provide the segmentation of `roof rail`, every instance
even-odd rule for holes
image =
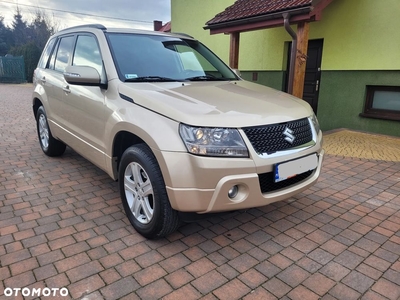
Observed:
[[[102,30],[107,30],[107,29],[104,25],[100,24],[87,24],[85,25],[80,25],[66,28],[61,30],[62,31],[71,29],[88,28],[88,27],[90,28],[94,28]]]
[[[175,32],[171,32],[171,34],[183,36],[193,39],[194,39],[194,37],[189,35],[190,34]]]

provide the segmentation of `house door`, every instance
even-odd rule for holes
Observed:
[[[316,114],[318,106],[319,89],[321,82],[321,67],[322,55],[323,39],[318,40],[310,40],[308,44],[308,50],[307,57],[305,78],[303,96],[302,98],[310,104]],[[287,69],[289,71],[290,63],[290,51],[288,51],[288,64]],[[286,82],[286,88],[288,81],[288,72],[287,70]],[[289,49],[291,49],[291,42],[289,45]]]

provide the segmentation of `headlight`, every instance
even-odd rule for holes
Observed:
[[[221,128],[194,127],[184,124],[180,124],[180,135],[189,152],[190,153],[198,155],[211,156],[244,157],[248,157],[249,156],[247,148],[237,129]]]
[[[315,114],[313,114],[310,118],[314,126],[316,133],[318,134],[320,130],[320,126],[317,118]]]

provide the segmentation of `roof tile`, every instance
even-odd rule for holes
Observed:
[[[168,22],[162,26],[158,31],[163,32],[171,32],[171,22]]]
[[[312,0],[237,0],[234,4],[228,7],[222,12],[218,14],[212,19],[205,24],[209,25],[216,24],[240,19],[278,12],[296,8],[304,7],[312,5]]]

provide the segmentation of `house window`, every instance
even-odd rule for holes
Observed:
[[[363,113],[360,114],[360,116],[374,118],[400,121],[400,86],[367,86],[367,96],[365,104]]]

